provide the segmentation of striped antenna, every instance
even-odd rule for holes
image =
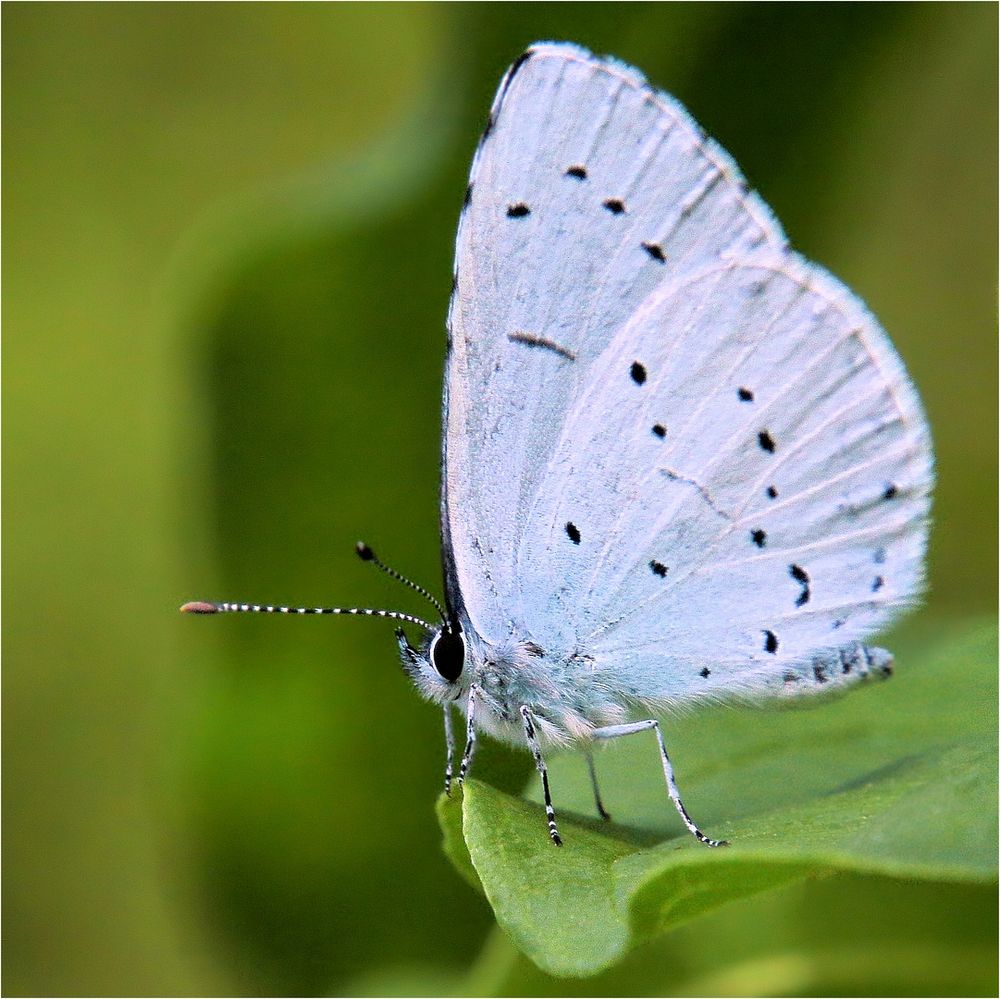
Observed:
[[[448,620],[444,610],[436,598],[423,587],[404,576],[381,561],[370,547],[362,541],[356,543],[356,552],[363,562],[371,562],[385,574],[409,587],[423,596],[434,606],[444,623]]]
[[[184,604],[180,609],[182,613],[205,614],[230,613],[250,613],[338,615],[370,616],[398,620],[416,624],[431,632],[436,631],[437,626],[415,616],[401,612],[378,609],[358,608],[329,608],[295,607],[222,602],[193,601]]]

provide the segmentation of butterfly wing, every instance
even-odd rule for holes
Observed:
[[[454,609],[463,608],[478,635],[495,644],[526,627],[548,637],[540,606],[560,580],[553,560],[525,565],[524,553],[541,553],[536,532],[541,511],[529,518],[542,489],[551,487],[556,448],[565,437],[572,402],[594,382],[594,372],[615,337],[653,292],[711,263],[743,259],[757,251],[779,255],[786,241],[766,206],[748,189],[734,163],[670,97],[653,91],[636,71],[569,45],[538,44],[527,51],[503,79],[474,160],[458,232],[446,378],[442,534],[449,601]]]
[[[932,470],[930,437],[916,394],[888,339],[861,303],[836,280],[789,251],[712,264],[661,287],[616,331],[569,411],[525,521],[515,574],[524,581],[542,569],[551,585],[519,610],[535,641],[564,654],[586,654],[591,672],[615,677],[616,688],[636,699],[672,703],[699,696],[796,692],[811,678],[817,654],[867,637],[915,599],[922,581]]]

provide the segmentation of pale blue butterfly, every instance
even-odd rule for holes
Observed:
[[[790,250],[779,225],[731,160],[671,97],[651,89],[636,70],[569,44],[538,43],[517,59],[502,81],[475,155],[458,230],[444,397],[442,535],[446,606],[381,563],[364,544],[358,554],[429,597],[442,619],[439,626],[396,611],[195,602],[182,609],[202,613],[242,611],[374,615],[419,624],[426,632],[418,648],[397,630],[403,667],[426,697],[443,705],[447,746],[446,790],[450,790],[454,752],[451,705],[466,714],[465,743],[456,779],[467,775],[479,729],[530,748],[541,777],[551,840],[560,843],[542,749],[569,745],[586,751],[598,810],[604,815],[589,749],[597,741],[653,730],[670,796],[691,834],[713,847],[683,808],[656,715],[690,702],[736,698],[758,702],[838,691],[891,672],[892,655],[861,643],[915,601],[922,585],[933,472],[930,436],[917,394],[883,330],[849,289]]]

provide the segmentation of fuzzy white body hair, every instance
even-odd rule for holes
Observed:
[[[542,745],[561,747],[587,747],[595,729],[681,711],[698,703],[751,702],[816,703],[841,694],[860,683],[891,677],[894,658],[885,650],[852,643],[836,649],[822,650],[800,667],[788,666],[779,678],[770,667],[745,673],[740,682],[723,689],[714,685],[686,698],[648,698],[633,692],[613,668],[599,666],[592,657],[580,652],[554,659],[534,642],[512,638],[494,647],[467,631],[463,672],[457,681],[447,681],[434,669],[427,652],[429,640],[420,651],[400,642],[403,665],[424,697],[439,704],[452,703],[467,715],[471,687],[477,690],[476,727],[492,736],[519,747],[525,742],[521,707],[530,709]],[[669,669],[669,656],[663,667]]]

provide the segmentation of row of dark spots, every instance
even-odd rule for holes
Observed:
[[[764,429],[758,433],[758,444],[761,449],[768,453],[774,454],[776,447],[774,439],[768,430]],[[744,386],[740,386],[737,390],[738,399],[743,402],[753,402],[755,398],[753,390]],[[767,488],[767,494],[771,499],[776,498],[777,494],[776,488],[773,485]]]
[[[629,372],[631,379],[638,385],[642,385],[646,382],[648,375],[645,367],[640,361],[634,361],[631,366]],[[664,439],[668,430],[663,424],[657,423],[651,427],[652,433],[660,439]]]
[[[635,384],[642,385],[647,379],[647,373],[645,367],[637,361],[630,366],[630,375]],[[769,432],[765,430],[758,435],[758,441],[762,449],[772,454],[775,449],[775,444]],[[751,390],[741,387],[738,391],[739,398],[744,401],[753,401],[754,396]],[[655,424],[652,428],[652,432],[662,439],[666,434],[666,428],[661,424]],[[766,491],[768,496],[773,499],[777,497],[778,493],[776,487],[772,485]]]
[[[650,242],[644,242],[640,244],[651,258],[661,263],[665,263],[666,259],[665,253],[659,244]],[[607,198],[602,203],[604,208],[614,215],[620,215],[626,213],[626,206],[620,198]],[[566,175],[581,180],[586,179],[587,173],[585,168],[575,164],[566,170]]]
[[[531,214],[530,206],[523,202],[519,202],[508,205],[506,214],[510,218],[522,218]],[[625,212],[625,207],[623,202],[619,199],[609,198],[602,202],[603,207],[613,214],[618,215]],[[471,194],[472,186],[471,183],[467,189],[464,204],[466,207],[471,200]]]
[[[873,563],[880,566],[886,562],[887,554],[884,547],[878,547],[873,554]],[[879,574],[875,576],[870,590],[874,593],[878,592],[885,586],[885,579],[883,575]]]
[[[653,242],[642,242],[641,246],[652,259],[660,263],[666,263],[666,255],[661,245]],[[620,215],[626,212],[625,203],[619,198],[607,198],[602,202],[602,206],[613,215]],[[507,218],[523,218],[530,215],[530,207],[522,201],[508,206],[507,211]],[[587,175],[584,166],[573,166],[566,170],[566,175],[581,179],[585,179]],[[471,200],[471,184],[466,192],[465,204],[466,208]]]
[[[758,446],[767,453],[774,454],[776,447],[774,439],[768,430],[764,429],[758,433]],[[740,401],[745,402],[753,402],[755,398],[753,391],[745,386],[742,386],[737,389],[737,395]],[[777,497],[777,490],[773,485],[768,487],[767,494],[772,499]]]
[[[577,545],[581,544],[582,536],[580,530],[573,522],[566,522],[565,529],[567,535],[572,542]],[[661,578],[665,577],[669,571],[667,566],[661,562],[655,559],[650,561],[649,566],[653,574]]]

